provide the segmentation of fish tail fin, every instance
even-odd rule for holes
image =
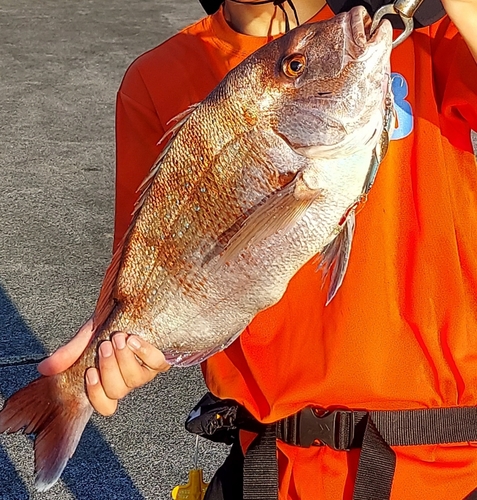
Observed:
[[[49,377],[40,377],[11,396],[6,402],[0,413],[0,433],[6,432],[11,433],[22,430],[26,434],[35,434],[35,488],[39,491],[45,491],[52,487],[58,479],[75,450],[84,429],[92,413],[93,409],[84,393],[74,394],[65,390],[64,373]]]

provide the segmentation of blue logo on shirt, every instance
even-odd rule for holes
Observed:
[[[392,81],[392,89],[394,97],[396,114],[397,114],[397,126],[392,135],[391,140],[396,140],[401,139],[407,136],[412,132],[414,123],[412,109],[410,103],[404,99],[408,94],[408,84],[404,77],[398,73],[391,73]]]

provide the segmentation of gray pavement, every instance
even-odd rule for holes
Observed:
[[[109,261],[113,226],[114,138],[114,99],[123,73],[133,58],[155,45],[203,14],[197,0],[132,0],[128,2],[97,0],[56,1],[0,0],[0,398],[0,402],[34,377],[36,362],[66,341],[93,310],[103,273]],[[0,437],[0,500],[43,499],[129,499],[168,499],[173,486],[186,481],[194,449],[194,438],[183,431],[183,422],[189,410],[205,390],[198,368],[171,371],[125,399],[116,415],[109,419],[94,416],[60,482],[50,491],[41,495],[32,490],[33,454],[30,439],[19,435]],[[207,479],[226,454],[226,448],[201,441],[199,458]]]
[[[78,0],[74,2],[17,0],[0,0],[0,402],[35,377],[36,362],[71,337],[75,330],[92,312],[103,274],[110,257],[113,221],[114,145],[114,114],[115,94],[126,68],[134,58],[203,15],[197,0],[161,1]],[[0,437],[0,500],[41,499],[168,499],[173,485],[186,482],[188,469],[192,464],[195,439],[182,428],[188,411],[205,389],[198,369],[176,369],[125,399],[116,415],[110,419],[94,416],[59,484],[44,494],[32,492],[33,456],[30,439],[19,435]],[[199,459],[208,478],[226,453],[226,448],[201,441]]]

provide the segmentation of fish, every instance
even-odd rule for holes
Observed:
[[[8,398],[0,413],[0,433],[21,431],[35,436],[35,488],[44,492],[55,484],[75,450],[93,410],[85,391],[84,372],[97,364],[98,345],[119,330],[138,335],[161,349],[172,366],[189,366],[200,362],[231,344],[257,314],[279,301],[293,275],[308,261],[321,253],[320,264],[324,274],[331,273],[330,301],[343,278],[350,253],[356,207],[368,193],[389,139],[392,110],[390,83],[391,24],[385,19],[371,35],[371,20],[362,6],[324,21],[303,25],[258,49],[229,73],[205,99],[181,114],[168,133],[164,149],[145,181],[129,227],[106,272],[93,317],[94,335],[80,358],[66,372],[37,379]]]

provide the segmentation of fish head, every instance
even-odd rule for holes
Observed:
[[[386,98],[389,92],[390,72],[390,55],[392,47],[392,28],[390,22],[384,19],[374,33],[370,34],[371,20],[364,7],[355,7],[351,11],[340,14],[329,20],[300,26],[264,48],[255,65],[254,79],[265,92],[257,93],[256,104],[261,108],[258,113],[266,118],[274,132],[286,140],[291,147],[304,156],[338,156],[352,153],[353,148],[359,148],[378,135],[382,127]],[[262,64],[268,58],[276,62],[273,66]]]

